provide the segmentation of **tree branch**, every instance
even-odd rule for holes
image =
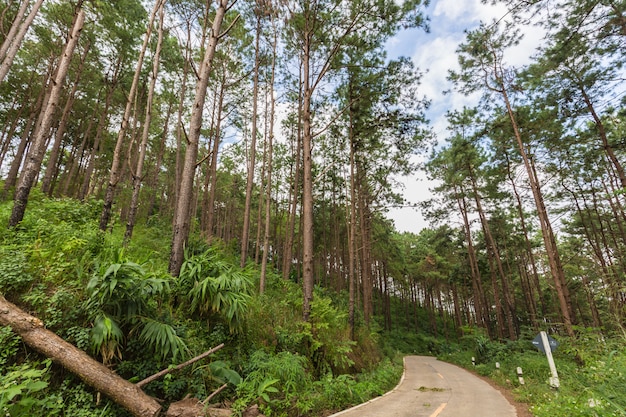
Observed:
[[[200,360],[214,353],[224,347],[224,343],[223,343],[185,362],[174,367],[171,367],[161,371],[135,384],[136,387],[140,388],[157,379],[161,377],[174,371],[179,370]]]

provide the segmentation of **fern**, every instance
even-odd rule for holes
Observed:
[[[184,352],[188,351],[186,344],[178,335],[175,329],[170,325],[147,317],[142,319],[142,329],[140,335],[140,340],[150,346],[160,355],[162,359],[166,359],[170,354],[174,362]]]

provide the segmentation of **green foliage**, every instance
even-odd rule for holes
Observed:
[[[0,293],[7,295],[23,291],[33,282],[34,278],[27,269],[28,265],[25,254],[18,250],[6,248],[0,248]]]
[[[153,298],[165,295],[169,288],[168,279],[148,275],[140,265],[127,261],[120,261],[105,267],[105,271],[94,274],[87,287],[89,298],[88,305],[90,309],[96,307],[116,317],[128,318],[144,314]]]
[[[111,234],[97,232],[98,212],[90,202],[84,205],[68,200],[49,200],[36,193],[24,222],[14,230],[1,230],[0,287],[45,322],[47,327],[81,349],[91,352],[112,365],[122,377],[135,381],[155,373],[187,354],[198,354],[222,342],[227,344],[209,364],[186,368],[151,383],[145,389],[151,394],[168,402],[178,400],[188,393],[203,399],[225,382],[236,386],[221,393],[221,398],[229,400],[235,391],[241,396],[235,405],[240,410],[253,403],[259,403],[268,415],[319,415],[366,400],[387,390],[397,382],[401,366],[387,363],[377,366],[380,359],[375,330],[356,329],[356,342],[350,340],[347,324],[347,303],[340,297],[317,288],[309,324],[302,322],[302,294],[300,286],[284,280],[269,270],[266,294],[254,294],[254,283],[257,272],[252,265],[245,269],[220,246],[209,247],[199,239],[188,252],[180,277],[176,280],[165,274],[168,239],[164,238],[162,223],[154,226],[137,225],[131,245],[122,251],[122,229],[114,228]],[[104,399],[97,403],[95,393],[57,368],[51,366],[39,377],[18,380],[24,383],[22,394],[13,398],[11,405],[28,396],[38,405],[26,413],[35,417],[69,415],[81,417],[127,415],[115,405]],[[22,368],[42,371],[41,363],[28,359],[28,350],[7,327],[0,330],[0,376]],[[42,385],[30,382],[43,381],[47,386],[38,391],[27,392]],[[0,206],[0,216],[9,216],[5,204]],[[366,368],[370,371],[358,375],[346,374]]]
[[[187,347],[184,341],[177,335],[176,331],[171,325],[154,320],[146,317],[141,319],[143,327],[139,339],[148,345],[155,347],[155,350],[165,359],[171,355],[174,360],[182,354],[182,353],[187,351]]]
[[[121,358],[121,346],[125,337],[124,327],[129,332],[140,330],[139,339],[149,346],[163,359],[171,356],[174,360],[188,349],[171,325],[157,320],[156,316],[158,312],[157,301],[167,298],[170,292],[169,279],[164,275],[148,274],[141,265],[123,259],[123,253],[121,249],[116,255],[116,262],[108,266],[103,266],[94,274],[87,287],[89,298],[86,303],[86,310],[92,313],[94,326],[91,331],[91,346],[93,351],[101,355],[105,363],[110,362],[114,357]]]
[[[241,376],[235,371],[230,368],[224,361],[219,360],[217,361],[212,361],[209,365],[211,376],[221,383],[228,383],[232,384],[236,386],[240,384],[242,380]]]
[[[308,342],[311,356],[318,375],[324,374],[331,371],[338,373],[346,372],[353,363],[349,356],[355,343],[350,340],[349,331],[347,324],[347,313],[334,307],[330,298],[317,295],[311,304],[310,323],[302,323],[302,332],[309,338]]]
[[[92,392],[82,383],[68,377],[60,386],[56,395],[57,402],[61,404],[61,408],[56,415],[62,416],[83,417],[116,417],[126,414],[107,399],[103,397],[99,405],[96,400],[96,394]],[[45,416],[48,417],[54,415],[52,414]]]
[[[343,374],[333,378],[329,375],[322,379],[315,382],[315,387],[317,394],[316,401],[312,408],[317,411],[324,409],[336,410],[340,410],[350,406],[359,404],[377,396],[383,395],[397,385],[403,371],[402,360],[397,363],[392,362],[389,358],[385,358],[370,372],[355,375]]]
[[[45,396],[39,394],[48,387],[50,360],[46,360],[43,364],[32,364],[28,363],[15,367],[5,374],[0,374],[0,412],[4,413],[8,416],[14,416],[33,415],[32,412],[40,412],[44,409],[48,409],[56,406],[48,401]]]
[[[394,357],[399,352],[406,354],[429,355],[435,355],[435,356],[449,352],[451,345],[449,342],[424,333],[420,333],[410,332],[400,328],[391,331],[383,332],[382,341],[385,356],[390,357]]]
[[[122,358],[120,347],[124,337],[124,334],[117,322],[105,313],[100,313],[95,317],[93,327],[91,330],[91,350],[100,354],[104,363],[108,363],[115,357]]]
[[[237,388],[238,399],[232,407],[236,412],[241,411],[256,402],[274,413],[284,412],[295,409],[299,398],[310,387],[311,381],[310,376],[307,372],[306,367],[308,361],[305,357],[287,352],[281,352],[273,356],[262,350],[258,350],[252,354],[249,360],[249,367],[246,371],[247,375]]]
[[[531,343],[534,333],[525,335],[517,341],[504,343],[489,341],[480,335],[468,336],[462,343],[470,350],[460,351],[440,358],[464,366],[492,379],[497,383],[513,391],[519,401],[528,403],[533,414],[538,417],[579,416],[591,417],[604,416],[626,416],[626,400],[623,395],[626,385],[626,354],[623,349],[623,339],[603,336],[595,331],[584,329],[578,329],[579,334],[576,340],[559,337],[560,346],[553,354],[560,380],[560,387],[557,391],[549,386],[550,371],[545,354],[538,351]],[[482,352],[484,362],[472,367],[471,356],[476,356],[478,351]],[[522,367],[525,384],[520,386],[516,373],[517,367]],[[500,362],[500,369],[496,369],[495,362]]]
[[[18,349],[20,342],[20,338],[14,333],[10,327],[6,327],[2,326],[4,327],[0,327],[0,370],[11,360],[12,360],[18,351]]]
[[[224,319],[232,331],[241,329],[252,291],[252,283],[251,272],[247,270],[242,270],[236,266],[222,259],[216,250],[211,249],[199,255],[191,255],[187,253],[179,275],[179,285],[182,291],[186,293],[192,312],[198,312],[205,315],[211,313],[217,314]]]

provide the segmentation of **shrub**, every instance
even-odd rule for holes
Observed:
[[[257,402],[263,410],[272,415],[283,412],[288,412],[295,409],[299,399],[306,398],[306,394],[312,387],[312,382],[306,368],[307,358],[288,352],[281,352],[275,355],[270,354],[262,350],[258,350],[251,355],[248,366],[245,370],[246,376],[237,388],[238,399],[233,405],[233,411],[238,412]]]
[[[191,308],[191,312],[198,312],[204,315],[215,314],[221,317],[228,325],[232,331],[241,329],[252,291],[252,279],[250,270],[243,270],[221,258],[217,250],[211,249],[199,255],[187,255],[181,269],[178,280],[179,292],[186,296]]]
[[[51,364],[51,360],[47,360],[42,363],[26,363],[8,369],[7,373],[0,373],[0,411],[9,416],[15,416],[34,415],[35,412],[40,413],[45,409],[47,416],[51,409],[59,408],[59,404],[41,393],[49,386],[49,369]]]

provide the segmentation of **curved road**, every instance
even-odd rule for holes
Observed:
[[[479,378],[463,369],[451,364],[439,361],[435,357],[415,356],[407,356],[404,360],[404,374],[398,386],[389,393],[368,402],[333,415],[344,417],[517,417],[516,410],[504,397],[501,393]]]

